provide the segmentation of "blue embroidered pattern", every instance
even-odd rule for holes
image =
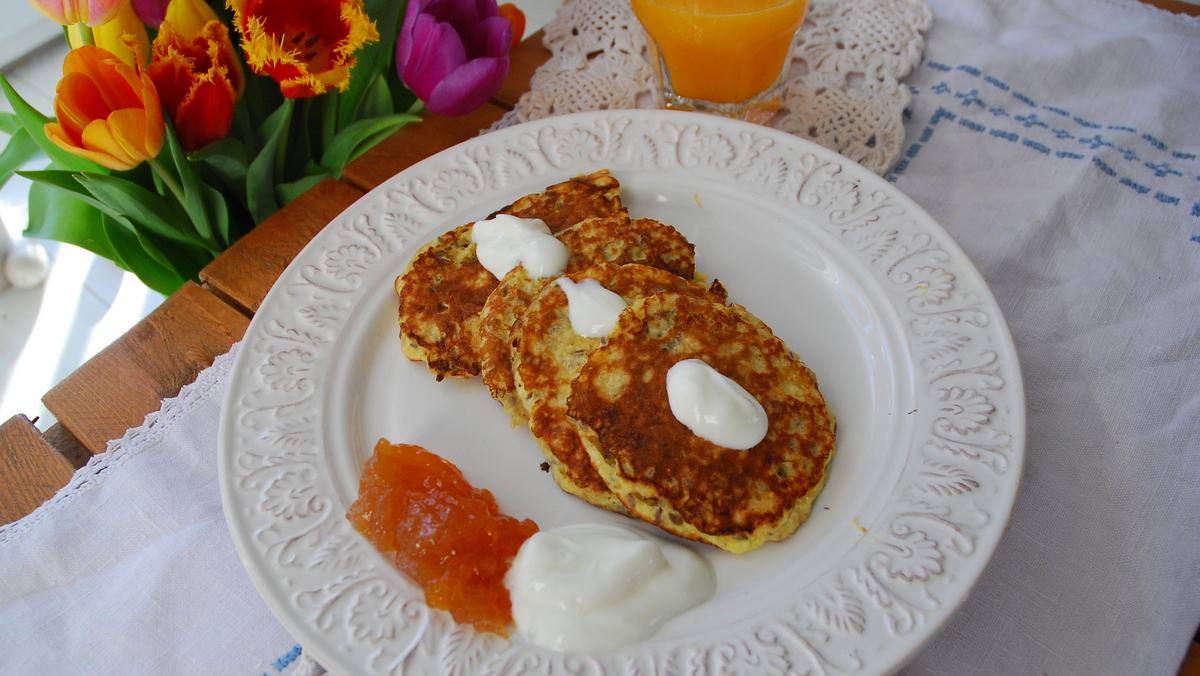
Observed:
[[[1184,198],[1153,187],[1155,179],[1183,178],[1196,168],[1174,166],[1164,157],[1153,157],[1156,152],[1168,154],[1172,161],[1191,162],[1197,160],[1197,153],[1169,148],[1168,143],[1151,133],[1127,124],[1094,122],[1061,107],[1047,104],[1043,105],[995,76],[986,74],[977,67],[964,64],[954,66],[928,60],[924,66],[941,73],[962,73],[983,80],[985,92],[971,86],[956,88],[947,79],[927,88],[927,94],[937,97],[952,95],[950,101],[970,109],[978,108],[989,113],[989,119],[1001,126],[992,126],[957,114],[939,104],[916,140],[907,148],[902,159],[885,179],[895,182],[934,138],[941,120],[957,121],[959,127],[999,140],[1015,143],[1046,156],[1064,160],[1085,160],[1088,156],[1076,150],[1086,148],[1098,154],[1091,154],[1091,164],[1102,173],[1138,194],[1153,198],[1160,205],[1186,208]],[[1120,173],[1111,163],[1113,157],[1125,160],[1124,170],[1142,171],[1146,178]],[[1012,114],[1006,109],[1012,102],[1001,101],[1006,97],[1037,110]],[[1060,122],[1053,125],[1039,115],[1039,110],[1059,117]],[[1200,201],[1194,201],[1189,214],[1200,219]],[[1074,131],[1068,128],[1072,121],[1085,131]],[[924,96],[917,87],[909,87],[914,96]],[[1191,235],[1191,241],[1200,243],[1200,235]],[[1060,146],[1072,143],[1078,144],[1075,149]],[[906,110],[907,117],[912,118],[911,110]],[[1016,125],[1016,130],[1003,127]],[[1115,139],[1104,134],[1116,134]]]
[[[276,674],[280,673],[297,659],[299,658],[302,652],[302,647],[298,644],[292,647],[289,651],[272,662],[272,667]],[[265,671],[261,676],[269,676]]]

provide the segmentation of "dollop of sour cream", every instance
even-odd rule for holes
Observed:
[[[618,648],[651,635],[667,620],[707,600],[715,590],[715,577],[709,564],[684,546],[663,541],[629,528],[609,524],[584,523],[538,532],[523,543],[506,577],[515,622],[522,635],[535,644],[552,649],[571,652]]]
[[[768,430],[768,420],[765,410],[755,397],[734,381],[720,373],[702,360],[691,359],[678,362],[669,369],[666,378],[668,400],[672,413],[696,435],[720,446],[738,450],[746,450],[756,445],[764,439]]]
[[[505,214],[499,214],[492,218],[474,223],[471,232],[472,240],[476,245],[476,255],[481,264],[498,279],[502,278],[519,264],[531,275],[539,278],[559,276],[565,270],[569,257],[569,251],[563,243],[554,237],[545,222],[539,219],[524,219]]]
[[[565,277],[556,281],[567,297],[569,306],[568,311],[573,330],[579,335],[587,337],[603,337],[608,335],[616,326],[619,315],[627,306],[625,300],[619,295],[605,288],[598,280],[587,278],[577,283]]]

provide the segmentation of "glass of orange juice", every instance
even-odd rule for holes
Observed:
[[[661,89],[661,105],[668,108],[712,112],[760,123],[767,122],[781,104],[778,89],[787,66],[791,43],[802,23],[808,0],[631,0],[632,8],[646,32],[651,57]]]

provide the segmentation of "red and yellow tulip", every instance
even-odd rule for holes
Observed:
[[[365,44],[379,39],[377,30],[364,11],[362,0],[229,0],[229,6],[234,12],[236,25],[242,34],[242,45],[249,66],[256,73],[269,76],[278,82],[284,97],[301,98],[319,95],[335,88],[343,92],[349,85],[350,72],[355,62],[354,53]]]
[[[70,51],[63,61],[63,76],[57,86],[54,105],[58,121],[46,124],[44,130],[48,139],[63,149],[114,170],[129,170],[158,155],[164,139],[164,125],[158,93],[148,75],[136,67],[125,64],[117,56],[99,47],[87,45]]]
[[[129,4],[129,0],[30,0],[30,4],[41,13],[60,24],[66,25],[81,23],[94,27],[99,26],[111,20],[124,7]]]
[[[163,105],[174,122],[183,150],[194,150],[226,136],[232,124],[235,104],[244,89],[244,75],[225,26],[220,21],[213,10],[202,0],[173,0],[170,4],[153,45],[149,75],[157,89]]]

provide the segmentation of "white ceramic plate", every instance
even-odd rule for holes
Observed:
[[[491,133],[440,153],[390,179],[339,216],[298,256],[267,296],[242,342],[224,406],[220,442],[221,487],[227,519],[244,564],[267,602],[304,648],[334,673],[558,674],[891,673],[908,661],[952,616],[983,572],[1009,519],[1022,468],[1025,407],[1019,365],[1004,320],[984,281],[949,235],[909,199],[871,172],[831,151],[778,131],[706,115],[653,111],[610,111],[552,118]],[[564,494],[540,468],[541,452],[526,429],[514,429],[479,380],[436,382],[422,364],[409,363],[399,351],[393,281],[422,243],[563,179],[602,168],[613,171],[631,214],[673,224],[695,243],[699,270],[722,281],[732,297],[767,322],[808,363],[839,422],[837,452],[810,521],[791,538],[740,556],[689,542],[717,571],[715,598],[672,621],[648,640],[611,653],[565,655],[455,625],[350,527],[344,514],[356,495],[360,469],[378,438],[422,445],[459,465],[473,484],[492,490],[505,512],[549,528],[580,521],[630,522]]]

